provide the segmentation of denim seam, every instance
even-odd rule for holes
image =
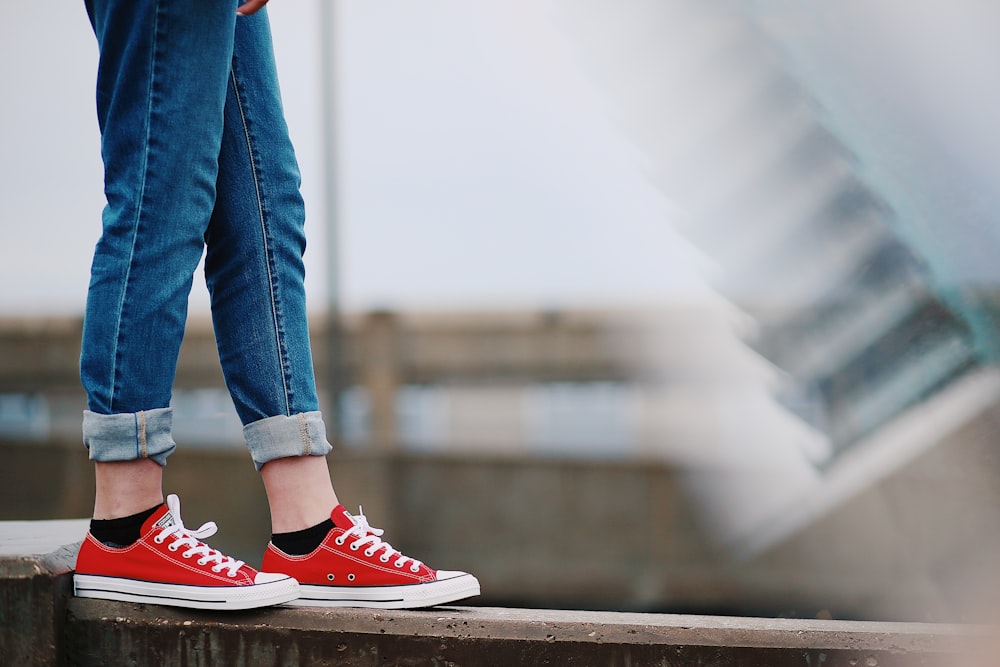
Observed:
[[[249,162],[254,181],[254,186],[257,199],[258,211],[261,227],[265,258],[268,277],[268,286],[271,299],[272,315],[275,334],[275,341],[286,411],[285,415],[290,415],[292,411],[290,402],[288,384],[286,376],[286,361],[281,338],[280,320],[272,264],[272,255],[268,238],[263,196],[262,196],[255,152],[248,122],[241,96],[239,82],[236,76],[236,59],[234,58],[231,76],[233,83],[234,95],[242,124],[250,158]]]
[[[119,348],[121,342],[122,324],[138,234],[144,208],[143,204],[146,194],[150,147],[151,120],[153,113],[153,100],[157,77],[156,64],[158,60],[160,3],[157,1],[152,34],[153,42],[150,49],[150,58],[149,65],[150,75],[147,93],[147,112],[145,116],[145,128],[144,147],[139,194],[133,225],[129,256],[117,311],[118,317],[116,322],[113,348],[111,356],[112,362],[108,401],[108,410],[113,413],[118,376]]]
[[[305,414],[299,413],[297,416],[297,420],[301,437],[303,442],[304,455],[311,455],[312,451],[312,441],[310,437],[308,423]]]
[[[136,413],[137,429],[138,452],[139,458],[148,458],[148,450],[146,428],[146,415],[144,411],[140,411]]]

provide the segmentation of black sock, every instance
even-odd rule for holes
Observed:
[[[289,555],[306,555],[316,549],[334,526],[330,518],[312,527],[293,532],[272,534],[271,541],[278,549]]]
[[[130,516],[106,520],[100,520],[92,519],[90,523],[90,533],[98,540],[107,546],[115,548],[120,548],[128,546],[139,540],[143,523],[163,505],[159,504],[149,509]]]

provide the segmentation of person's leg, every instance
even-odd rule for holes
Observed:
[[[213,207],[227,83],[232,51],[237,3],[196,0],[87,0],[87,8],[100,48],[97,100],[105,170],[106,205],[103,233],[95,251],[84,329],[80,376],[89,400],[83,426],[84,441],[96,466],[95,518],[77,556],[73,589],[77,596],[215,609],[242,609],[286,602],[298,596],[298,583],[289,576],[260,573],[200,542],[216,531],[213,523],[192,532],[183,525],[176,495],[162,505],[162,467],[174,447],[171,430],[170,396],[193,273],[203,250],[203,238]]]
[[[304,206],[299,190],[299,172],[282,110],[266,9],[254,15],[238,19],[228,92],[217,188],[218,196],[207,234],[206,279],[211,296],[216,337],[227,386],[240,417],[253,461],[262,474],[271,510],[274,532],[294,531],[322,522],[337,503],[324,456],[331,450],[319,410],[312,362],[304,290]]]
[[[236,2],[129,0],[88,0],[86,6],[101,50],[96,93],[107,201],[103,216],[103,232],[95,250],[85,318],[81,359],[81,379],[89,400],[82,432],[99,477],[94,514],[107,518],[126,515],[148,508],[154,496],[163,502],[156,471],[146,461],[163,465],[174,447],[171,431],[170,394],[184,325],[192,277],[203,250],[203,235],[213,206],[225,92],[233,44]]]
[[[265,553],[264,570],[289,574],[299,580],[308,604],[378,607],[417,607],[453,601],[479,593],[478,580],[463,572],[436,571],[398,552],[380,538],[381,530],[371,528],[362,514],[354,518],[337,502],[325,458],[330,449],[318,408],[307,326],[303,280],[304,210],[299,190],[299,176],[280,102],[265,11],[237,22],[230,90],[227,99],[216,208],[207,235],[206,278],[211,292],[216,335],[226,380],[241,418],[251,455],[263,478],[270,506],[274,533]]]

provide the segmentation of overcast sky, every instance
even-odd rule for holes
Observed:
[[[589,81],[545,2],[522,0],[407,2],[403,0],[338,0],[335,29],[338,161],[339,271],[342,301],[347,308],[471,308],[597,306],[689,300],[703,294],[696,253],[671,230],[671,219],[678,213],[643,177],[643,159],[615,128],[613,108]],[[104,195],[92,90],[98,53],[81,0],[12,4],[0,26],[0,84],[6,95],[0,113],[2,242],[0,246],[0,313],[82,312],[92,249],[98,235]],[[270,8],[286,110],[302,168],[309,220],[308,289],[313,310],[326,301],[326,241],[324,222],[319,0],[274,0]],[[196,310],[208,303],[202,278],[197,277],[193,299]]]

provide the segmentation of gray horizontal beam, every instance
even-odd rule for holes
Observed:
[[[68,603],[67,650],[80,664],[300,664],[377,665],[389,664],[488,665],[626,665],[644,664],[736,666],[740,665],[854,667],[937,665],[957,665],[962,651],[972,645],[975,633],[967,627],[879,623],[464,607],[443,607],[417,611],[378,611],[358,609],[280,609],[224,614],[74,598]]]
[[[634,340],[640,337],[640,326],[601,313],[569,313],[556,315],[543,313],[482,314],[410,317],[388,313],[376,313],[346,320],[343,333],[342,371],[348,379],[364,382],[367,368],[389,367],[400,382],[416,384],[494,377],[536,381],[624,380],[634,366]],[[82,321],[65,318],[29,320],[0,320],[0,392],[79,391],[79,363]],[[177,388],[223,387],[223,381],[211,322],[194,321],[188,325],[178,362],[176,384]],[[326,330],[321,317],[311,327],[314,360],[320,386],[325,386],[327,372]]]

